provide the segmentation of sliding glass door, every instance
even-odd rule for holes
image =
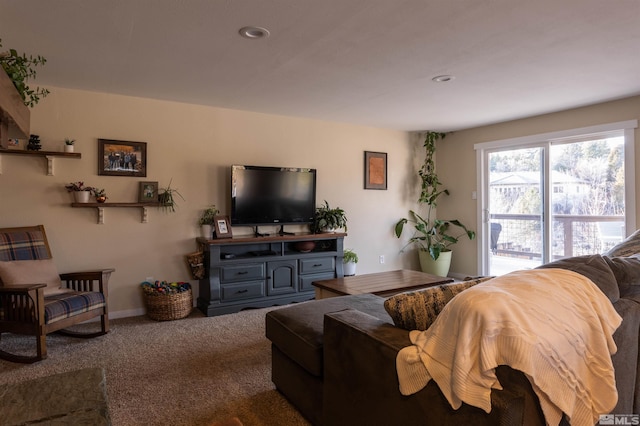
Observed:
[[[489,153],[488,162],[489,238],[487,239],[490,264],[490,275],[501,275],[516,270],[530,268],[540,265],[543,259],[543,207],[544,183],[543,163],[544,149],[540,147],[507,150]]]
[[[622,128],[603,132],[537,140],[533,137],[477,145],[480,184],[479,239],[481,273],[487,275],[500,275],[516,270],[534,268],[538,265],[562,258],[604,252],[624,239],[629,230],[635,230],[635,210],[633,204],[625,203],[625,199],[634,196],[633,148],[634,130]],[[638,124],[627,122],[618,124]]]

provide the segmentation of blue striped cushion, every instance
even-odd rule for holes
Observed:
[[[44,235],[40,230],[36,230],[28,231],[24,230],[22,231],[0,232],[0,261],[27,260],[47,259],[50,258]]]
[[[105,299],[103,294],[98,292],[77,292],[74,291],[45,297],[45,324],[50,324],[63,319],[96,309],[101,308],[105,306]]]

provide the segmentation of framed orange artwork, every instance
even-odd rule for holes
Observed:
[[[370,189],[387,190],[387,153],[377,152],[365,151],[364,166],[365,173],[364,174],[364,189]]]

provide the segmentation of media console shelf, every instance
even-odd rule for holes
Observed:
[[[197,243],[204,253],[205,275],[199,282],[199,295],[196,306],[207,316],[212,316],[238,312],[243,309],[265,307],[309,300],[315,297],[314,281],[343,277],[344,238],[347,233],[332,233],[320,234],[298,233],[291,235],[279,235],[260,237],[239,237],[228,239],[215,239],[197,238]],[[315,242],[315,246],[310,252],[301,247],[302,242]]]

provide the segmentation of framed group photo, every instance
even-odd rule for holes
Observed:
[[[147,176],[147,146],[146,142],[139,142],[123,141],[104,139],[98,139],[98,175],[145,177]]]

